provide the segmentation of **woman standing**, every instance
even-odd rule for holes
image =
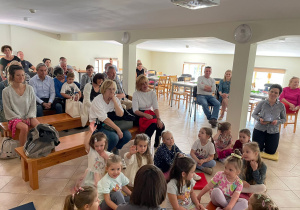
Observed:
[[[100,94],[100,87],[104,80],[104,75],[100,73],[98,73],[93,77],[92,82],[93,83],[87,83],[84,88],[83,95],[83,102],[82,106],[81,117],[82,127],[86,126],[86,124],[88,120],[90,108],[93,100],[96,97]]]
[[[3,81],[4,79],[5,81],[6,71],[4,76],[3,71],[4,69],[5,71],[5,68],[11,61],[16,60],[16,61],[21,62],[21,60],[16,56],[12,55],[12,50],[11,46],[7,45],[5,45],[1,47],[1,52],[5,54],[5,55],[2,59],[1,57],[0,64],[0,71],[2,79]]]
[[[282,103],[284,104],[286,109],[286,113],[295,113],[300,107],[300,93],[299,82],[299,78],[297,77],[292,77],[289,82],[289,86],[284,88],[283,89],[282,93],[281,93],[279,98]]]
[[[19,139],[21,147],[24,145],[27,137],[28,131],[30,126],[34,127],[40,123],[36,118],[36,97],[33,89],[29,84],[24,84],[25,78],[25,73],[22,67],[17,65],[11,65],[9,68],[9,78],[10,86],[6,87],[3,91],[3,101],[4,113],[6,118],[9,122],[9,128],[12,132],[13,137],[17,128],[20,130]]]
[[[54,77],[54,70],[52,66],[51,68],[51,59],[47,58],[44,58],[43,61],[43,63],[45,63],[47,67],[48,71],[48,76],[53,77]]]
[[[277,99],[282,91],[282,87],[278,84],[274,84],[270,87],[268,95],[269,95],[268,99],[261,101],[256,107],[252,115],[252,116],[257,122],[253,131],[253,136],[252,140],[258,143],[261,151],[270,154],[275,154],[278,147],[279,141],[279,126],[286,121],[286,115],[285,106]]]
[[[95,74],[94,73],[94,67],[91,65],[87,65],[86,69],[86,73],[82,75],[81,80],[80,90],[81,92],[83,91],[86,84],[91,83]]]
[[[136,83],[136,87],[137,91],[133,93],[133,97],[132,102],[133,111],[138,117],[145,118],[148,120],[152,120],[154,122],[148,121],[150,122],[145,131],[141,130],[142,125],[138,125],[140,126],[140,130],[146,134],[151,138],[155,130],[156,132],[154,148],[159,146],[159,139],[163,130],[165,129],[165,127],[160,117],[160,113],[159,112],[157,98],[155,92],[151,90],[148,86],[149,82],[146,76],[142,75],[141,75],[137,78]],[[151,111],[152,111],[152,108],[155,115],[151,115],[146,112]]]
[[[219,87],[218,92],[219,90],[219,96],[220,94],[219,100],[222,106],[221,109],[221,113],[219,119],[220,120],[222,120],[224,116],[224,114],[226,110],[228,103],[230,88],[232,72],[231,70],[227,70],[224,75],[224,79],[222,80],[220,80]]]
[[[131,133],[127,130],[121,130],[108,116],[108,112],[115,112],[116,116],[121,117],[124,115],[124,111],[119,99],[115,96],[116,88],[116,83],[111,80],[107,80],[101,85],[100,90],[101,94],[94,98],[91,105],[89,117],[90,122],[100,121],[101,124],[98,123],[97,132],[101,132],[105,133],[108,138],[108,147],[107,151],[114,149],[115,153],[119,153],[117,150],[122,148],[131,138]],[[107,130],[103,126],[103,124],[110,126],[114,131]]]

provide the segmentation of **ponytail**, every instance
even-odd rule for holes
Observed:
[[[80,187],[74,194],[68,195],[65,199],[64,210],[74,210],[75,207],[79,210],[83,209],[86,204],[91,205],[94,201],[97,195],[97,191],[95,187],[85,186],[84,187]]]
[[[65,210],[74,210],[74,206],[75,208],[74,203],[73,195],[68,195],[65,200],[64,209]]]

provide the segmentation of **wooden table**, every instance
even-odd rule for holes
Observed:
[[[250,98],[256,98],[264,100],[268,98],[268,94],[266,93],[253,93],[251,91],[250,95]]]

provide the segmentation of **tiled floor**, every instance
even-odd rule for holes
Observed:
[[[79,176],[83,173],[87,166],[87,157],[83,157],[70,161],[39,171],[39,179],[40,189],[33,191],[29,186],[29,182],[24,182],[21,176],[21,168],[19,159],[5,160],[0,160],[0,210],[6,210],[13,207],[33,201],[37,210],[42,210],[46,209],[59,210],[63,208],[64,199],[67,194],[69,194]],[[299,141],[300,127],[294,135],[291,124],[285,129],[281,129],[281,136],[279,148],[280,158],[278,162],[274,161],[264,160],[268,167],[267,174],[267,194],[273,199],[280,209],[300,209],[300,146]],[[197,138],[197,133],[201,127],[209,125],[203,114],[202,110],[198,109],[196,122],[191,119],[188,112],[185,110],[185,106],[181,105],[179,110],[175,105],[172,109],[162,97],[159,102],[161,117],[165,124],[167,129],[173,132],[176,144],[185,152],[189,152],[192,144]],[[216,167],[214,168],[214,172],[223,170],[223,164],[218,162]],[[68,132],[61,132],[60,135],[69,135],[72,133],[82,131],[74,129]],[[206,204],[210,201],[209,196],[205,195],[200,203]],[[252,130],[254,125],[253,119],[247,124],[247,128]],[[208,180],[213,176],[205,175]],[[213,132],[216,133],[216,128]]]

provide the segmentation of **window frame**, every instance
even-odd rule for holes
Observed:
[[[199,65],[198,68],[200,71],[200,75],[198,76],[202,76],[203,75],[203,71],[206,65],[205,63],[201,62],[184,62],[183,65],[182,74],[186,74],[184,72],[185,67],[184,69],[185,65],[192,65],[190,64],[195,65]],[[196,76],[197,75],[192,75],[192,77]]]
[[[106,60],[108,60],[109,63],[110,58],[95,58],[94,67],[94,72],[99,73],[104,73],[104,67],[106,63],[103,62]],[[118,62],[117,63],[117,65],[116,65],[119,70],[119,62],[118,58],[112,58],[113,62],[114,63],[115,63],[114,61]],[[96,66],[96,62],[98,62],[97,68]],[[101,67],[101,72],[99,68],[99,67]]]

